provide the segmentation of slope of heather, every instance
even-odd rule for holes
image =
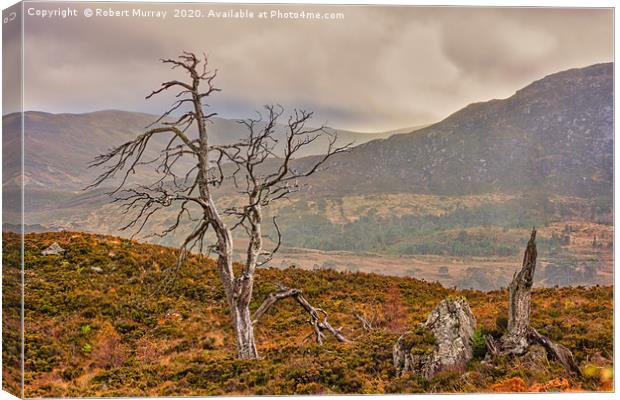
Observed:
[[[541,289],[534,291],[532,326],[571,349],[585,374],[583,378],[568,377],[558,363],[543,361],[534,352],[517,360],[501,359],[492,366],[483,363],[484,347],[477,343],[477,355],[464,372],[444,373],[429,381],[413,376],[396,377],[392,365],[392,346],[398,335],[420,321],[446,296],[464,296],[470,302],[481,333],[500,335],[505,323],[507,292],[456,291],[415,279],[325,270],[263,269],[258,272],[253,308],[257,307],[277,282],[302,289],[310,302],[328,311],[332,325],[344,327],[343,332],[355,341],[347,346],[330,340],[322,347],[313,343],[306,317],[291,300],[276,305],[257,327],[257,342],[264,359],[253,362],[235,360],[227,311],[212,260],[192,255],[169,292],[157,291],[167,268],[175,265],[175,250],[107,236],[65,232],[26,235],[25,245],[25,281],[26,397],[186,395],[435,392],[463,392],[567,390],[610,390],[612,359],[612,287]],[[5,275],[18,263],[19,236],[8,233],[3,234]],[[375,329],[367,333],[353,316],[353,308],[374,318]],[[66,250],[62,256],[42,256],[40,251],[56,241]]]

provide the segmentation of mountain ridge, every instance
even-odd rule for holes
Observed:
[[[336,189],[349,193],[353,190],[376,191],[417,191],[425,193],[447,194],[460,193],[469,194],[498,190],[502,191],[527,190],[538,185],[546,185],[551,192],[589,197],[603,194],[608,196],[613,174],[613,63],[605,63],[579,69],[572,69],[549,75],[517,91],[510,97],[471,104],[432,125],[411,133],[394,135],[384,139],[370,141],[355,147],[352,151],[334,158],[328,167],[329,171],[321,174],[310,181],[315,189]],[[329,175],[342,177],[345,170],[350,172],[346,179],[335,179]],[[583,182],[571,178],[579,175]]]
[[[361,140],[351,152],[337,156],[328,165],[330,170],[308,181],[314,190],[322,192],[391,192],[452,193],[460,191],[466,194],[521,188],[528,189],[551,172],[562,183],[549,185],[553,192],[590,197],[599,195],[611,181],[610,167],[613,162],[613,120],[612,111],[613,63],[602,63],[582,68],[574,68],[545,76],[518,90],[510,97],[469,104],[440,121],[412,132],[391,134],[387,137],[371,138],[375,134],[341,132],[341,142],[348,141],[352,135]],[[67,113],[55,114],[38,111],[25,112],[26,170],[27,181],[40,187],[59,186],[81,189],[92,180],[96,171],[85,170],[88,162],[111,146],[122,143],[141,131],[157,117],[150,114],[111,109],[78,114]],[[243,134],[233,121],[217,118],[211,133],[214,142],[228,142]],[[314,153],[319,154],[325,143],[318,143],[306,156],[297,160],[299,166],[312,162]],[[589,134],[584,140],[557,152],[554,145]],[[15,155],[9,154],[2,166],[8,171],[17,169]],[[106,139],[104,144],[80,138],[91,131]],[[582,177],[585,182],[571,182],[570,176],[579,172],[580,167],[586,167],[587,176]],[[10,133],[15,113],[3,117],[4,131]],[[577,165],[568,157],[583,156],[582,164]],[[552,135],[550,139],[541,143],[535,141]],[[447,143],[448,139],[453,142],[466,140],[471,143]],[[53,173],[63,177],[54,182]],[[528,167],[536,174],[525,173]],[[75,173],[81,167],[86,173]],[[48,174],[42,180],[37,174]],[[73,154],[72,160],[67,159],[67,154]],[[589,100],[594,104],[585,104],[584,99]],[[523,176],[513,173],[522,170]],[[548,120],[554,114],[555,121]]]
[[[36,188],[60,188],[76,191],[88,186],[99,171],[87,169],[88,164],[98,155],[106,151],[111,147],[126,142],[142,132],[148,126],[157,120],[158,116],[146,113],[120,110],[99,110],[86,113],[50,113],[42,111],[28,111],[24,113],[24,140],[25,146],[24,157],[26,184]],[[212,143],[227,144],[238,140],[246,134],[244,128],[234,120],[214,116],[210,131]],[[19,148],[17,141],[21,130],[21,113],[12,113],[3,116],[3,125],[5,148]],[[4,185],[17,179],[21,167],[20,152],[7,152],[3,161],[3,168],[6,176]],[[362,143],[377,137],[381,137],[389,133],[361,133],[335,129],[339,137],[339,143],[352,142]],[[327,138],[322,138],[308,147],[302,155],[320,154],[327,145]],[[162,137],[154,137],[147,151],[148,156],[156,156],[158,149],[165,146],[166,139]]]

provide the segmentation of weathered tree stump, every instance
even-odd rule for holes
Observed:
[[[411,372],[429,379],[441,371],[450,370],[462,370],[473,356],[472,341],[476,325],[476,320],[466,300],[462,298],[449,298],[442,301],[429,315],[426,322],[418,326],[414,331],[408,332],[399,338],[393,348],[393,357],[394,365],[398,375]]]
[[[569,373],[580,375],[581,372],[574,360],[572,353],[565,347],[552,341],[547,337],[537,332],[530,324],[531,292],[536,265],[537,256],[536,239],[536,230],[533,229],[525,251],[522,268],[519,272],[515,274],[509,288],[508,324],[506,333],[497,341],[490,336],[486,337],[487,350],[490,355],[508,355],[519,356],[525,354],[532,345],[540,345],[545,348],[548,357],[559,361]]]

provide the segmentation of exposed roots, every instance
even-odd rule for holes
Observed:
[[[543,346],[550,357],[560,362],[567,371],[578,376],[581,376],[581,371],[577,365],[571,352],[564,346],[558,343],[555,343],[545,336],[539,333],[534,328],[530,328],[528,335],[531,344],[539,344]]]

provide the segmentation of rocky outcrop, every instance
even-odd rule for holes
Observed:
[[[409,372],[423,376],[428,379],[442,371],[463,369],[473,355],[472,341],[476,325],[476,320],[466,300],[462,298],[449,298],[442,301],[429,315],[426,322],[418,326],[414,331],[408,332],[399,338],[393,348],[393,355],[394,365],[399,375]]]
[[[65,250],[56,242],[55,242],[47,248],[42,251],[41,254],[45,256],[54,255],[59,255],[63,254]]]

